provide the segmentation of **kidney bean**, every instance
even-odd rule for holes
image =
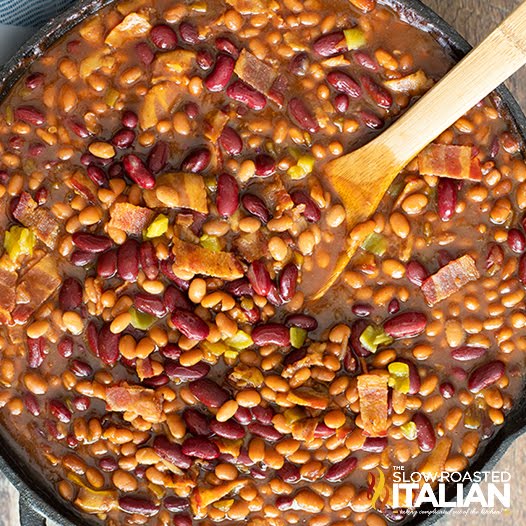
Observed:
[[[182,512],[188,510],[190,506],[188,499],[180,497],[173,496],[169,496],[164,498],[163,503],[164,507],[169,511],[175,513]],[[191,526],[191,522],[190,525]]]
[[[285,511],[289,510],[293,507],[294,503],[294,499],[292,496],[288,495],[281,495],[276,498],[275,505],[277,509],[281,511]]]
[[[262,223],[266,224],[271,219],[271,215],[268,209],[263,200],[259,197],[253,194],[248,193],[242,196],[241,202],[244,208],[251,214],[258,218]]]
[[[128,154],[122,160],[124,169],[128,177],[142,189],[150,189],[154,187],[156,182],[154,176],[139,157],[134,154]]]
[[[421,287],[423,283],[429,276],[429,274],[422,264],[414,260],[409,262],[406,268],[406,276],[410,282],[419,287]]]
[[[14,110],[14,116],[17,121],[21,121],[36,127],[42,126],[46,121],[45,116],[38,110],[34,106],[27,105],[23,106],[20,106]]]
[[[455,212],[457,201],[457,191],[458,187],[456,183],[450,179],[444,178],[439,178],[437,190],[437,202],[438,214],[441,220],[445,222],[449,221],[453,216]]]
[[[107,472],[113,472],[117,470],[119,466],[118,467],[118,462],[113,458],[108,456],[103,458],[99,460],[99,466],[102,471]]]
[[[35,339],[27,337],[27,355],[28,367],[36,369],[40,367],[44,360],[45,356],[47,352],[47,343],[45,339],[41,337]]]
[[[148,314],[158,318],[162,318],[167,314],[167,310],[161,299],[151,294],[140,292],[135,296],[134,301],[134,305],[136,309],[140,311]]]
[[[357,463],[357,459],[354,457],[348,457],[343,460],[332,465],[327,471],[325,475],[325,479],[330,482],[337,482],[342,480],[346,478],[356,469]]]
[[[255,293],[261,296],[267,296],[270,290],[272,283],[269,272],[266,268],[265,264],[260,260],[256,260],[250,264],[249,268],[246,275]]]
[[[159,434],[155,436],[153,443],[153,449],[161,458],[173,464],[179,468],[185,470],[190,468],[192,464],[192,459],[187,455],[184,452],[179,444],[171,442],[166,435]]]
[[[190,408],[185,410],[183,414],[183,418],[189,433],[195,436],[210,436],[211,432],[210,426],[207,418],[204,414],[194,408]]]
[[[364,451],[375,453],[380,453],[384,451],[387,446],[387,437],[367,437],[361,449]]]
[[[101,329],[98,336],[98,355],[104,364],[109,365],[114,365],[120,357],[119,346],[120,334],[113,334],[110,329],[110,324],[106,323]]]
[[[106,187],[108,184],[108,178],[106,174],[103,169],[97,166],[93,165],[88,165],[86,172],[89,178],[97,185],[101,187]]]
[[[233,128],[229,126],[225,126],[219,138],[219,143],[224,150],[230,155],[235,156],[239,155],[243,149],[243,141],[239,134]]]
[[[115,146],[120,149],[126,149],[132,145],[136,137],[135,131],[128,129],[122,129],[115,133],[110,142]]]
[[[276,475],[280,478],[286,483],[293,484],[297,482],[301,479],[301,475],[298,467],[290,462],[286,461],[280,469],[276,471]]]
[[[290,338],[289,329],[283,325],[276,323],[268,323],[255,327],[252,333],[252,338],[255,344],[259,346],[273,344],[285,347],[290,345]]]
[[[139,270],[139,244],[137,240],[129,238],[118,248],[117,255],[117,271],[120,278],[125,281],[132,283],[137,281]]]
[[[76,411],[83,412],[88,410],[91,404],[90,398],[89,398],[85,396],[77,396],[72,400],[72,404]]]
[[[25,143],[25,139],[19,136],[14,136],[9,139],[8,143],[10,148],[16,150],[21,150],[23,147]]]
[[[344,32],[340,30],[329,34],[323,35],[316,40],[313,45],[313,50],[319,55],[323,57],[329,57],[337,55],[348,50]]]
[[[294,122],[302,129],[314,133],[318,132],[320,127],[316,118],[315,118],[302,100],[298,98],[292,98],[288,105],[288,110]]]
[[[154,145],[149,154],[146,163],[150,171],[154,174],[158,173],[165,168],[168,160],[170,151],[167,143],[163,141],[159,141]]]
[[[67,358],[71,357],[73,353],[74,348],[74,344],[72,339],[68,336],[64,336],[64,337],[60,339],[57,345],[57,350],[62,357]]]
[[[416,337],[424,331],[427,324],[427,320],[424,314],[417,312],[405,312],[400,314],[396,315],[385,322],[383,327],[385,332],[390,336],[396,339]]]
[[[176,48],[177,44],[177,36],[173,29],[169,26],[165,24],[159,24],[151,29],[150,34],[150,38],[155,46],[162,50],[172,50]]]
[[[185,336],[190,339],[200,341],[205,339],[208,337],[210,330],[209,326],[198,316],[194,313],[188,310],[182,309],[176,309],[173,313],[171,319],[174,326]]]
[[[96,255],[95,253],[79,250],[75,250],[70,256],[70,260],[72,264],[78,267],[85,267],[93,263],[95,259]]]
[[[358,357],[362,357],[364,358],[370,356],[371,353],[361,344],[360,339],[362,334],[369,324],[365,320],[361,319],[354,322],[351,327],[351,331],[349,343],[352,350]]]
[[[225,422],[218,422],[217,420],[213,420],[210,424],[210,428],[212,432],[221,437],[231,440],[237,440],[241,439],[245,437],[245,431],[244,427],[234,420],[231,419]]]
[[[317,320],[313,317],[308,315],[302,314],[292,314],[286,317],[285,324],[288,327],[298,327],[310,331],[316,330],[318,326]]]
[[[99,336],[98,331],[93,321],[89,321],[86,330],[86,338],[90,349],[95,356],[99,357],[99,347],[98,340]]]
[[[227,173],[223,173],[218,176],[217,187],[216,205],[219,214],[224,217],[231,217],[237,210],[239,203],[239,186],[236,179],[231,175]]]
[[[526,248],[526,238],[524,234],[519,230],[514,228],[509,230],[507,241],[509,248],[514,252],[520,254],[524,252]]]
[[[202,49],[197,52],[196,58],[196,62],[200,68],[206,71],[212,67],[214,63],[214,58],[210,52],[206,49]]]
[[[181,167],[182,171],[187,172],[195,173],[199,173],[203,171],[207,168],[210,163],[211,159],[211,153],[207,148],[203,147],[193,151],[189,153],[187,157],[183,161]]]
[[[273,283],[272,283],[268,294],[267,295],[267,299],[270,304],[277,307],[281,306],[284,302],[279,293],[277,286]]]
[[[296,293],[297,281],[299,272],[297,267],[292,263],[288,263],[283,269],[279,277],[279,292],[281,297],[285,301],[290,301]]]
[[[199,33],[197,29],[194,25],[187,21],[182,21],[179,26],[179,33],[182,41],[188,44],[197,44],[200,38]]]
[[[45,79],[45,75],[44,74],[39,72],[34,72],[36,73],[32,73],[26,77],[25,82],[25,86],[30,89],[33,90],[37,89],[43,86],[44,84]]]
[[[304,358],[307,354],[307,348],[301,348],[299,349],[293,349],[286,354],[283,360],[283,367],[285,368],[291,365]]]
[[[41,412],[39,403],[36,397],[31,393],[26,393],[24,396],[24,404],[29,413],[36,417],[40,415],[40,411]]]
[[[452,376],[460,381],[464,381],[467,379],[468,375],[466,371],[460,367],[453,367],[451,370],[451,374]]]
[[[327,76],[327,80],[332,87],[338,91],[352,98],[359,98],[362,94],[362,90],[359,84],[351,77],[347,74],[341,71],[331,71]],[[348,106],[348,99],[347,104]]]
[[[349,107],[350,101],[349,103],[349,98],[346,94],[342,93],[340,93],[335,97],[334,102],[333,104],[337,112],[341,113],[342,114],[346,113]]]
[[[440,249],[442,250],[438,250],[436,255],[440,267],[444,267],[445,266],[454,259],[452,255],[446,250],[444,249]]]
[[[321,212],[319,208],[312,198],[308,196],[306,192],[302,190],[295,190],[290,193],[290,197],[296,206],[302,205],[304,206],[304,210],[303,214],[309,222],[318,222],[321,218]]]
[[[237,80],[227,87],[226,93],[228,97],[247,106],[249,108],[256,111],[262,110],[266,106],[267,102],[266,96],[256,90],[241,80]]]
[[[100,164],[101,159],[98,159],[90,153],[86,152],[87,153],[82,154],[80,158],[81,165],[88,166],[91,164]],[[45,148],[42,144],[42,148],[41,153]]]
[[[124,169],[122,163],[118,162],[114,162],[116,163],[111,164],[108,169],[108,173],[111,178],[123,178],[124,176]]]
[[[248,425],[253,419],[253,415],[249,408],[239,406],[233,418],[238,422],[243,425]]]
[[[240,278],[230,282],[225,283],[225,291],[230,294],[237,297],[246,296],[252,296],[254,293],[249,281],[247,278]]]
[[[389,314],[393,314],[397,313],[400,309],[400,305],[398,300],[395,298],[391,300],[388,305],[388,309],[387,309]]]
[[[351,308],[352,313],[360,317],[366,317],[370,315],[372,313],[373,309],[369,304],[365,304],[357,303],[359,304],[354,304]]]
[[[52,400],[49,404],[49,408],[50,412],[55,418],[61,422],[66,423],[70,423],[72,416],[71,412],[62,401],[58,400]]]
[[[97,274],[101,277],[107,279],[111,278],[116,274],[117,270],[117,253],[115,250],[111,250],[100,255],[97,261]]]
[[[469,361],[478,359],[485,355],[487,351],[487,349],[483,347],[473,346],[467,346],[467,345],[455,349],[451,351],[451,357],[456,360],[461,361]]]
[[[309,65],[309,59],[307,53],[302,52],[295,55],[292,59],[289,66],[289,70],[291,74],[298,76],[305,76],[307,73]]]
[[[261,424],[268,425],[272,425],[272,420],[275,415],[274,410],[270,407],[264,407],[260,405],[252,408],[251,412],[255,420]]]
[[[81,284],[75,278],[69,277],[64,280],[59,292],[59,305],[62,310],[66,311],[78,309],[82,303],[82,299],[83,293]]]
[[[93,374],[93,370],[91,366],[85,362],[78,360],[73,360],[69,368],[73,374],[78,377],[88,377]]]
[[[173,526],[192,526],[193,522],[191,517],[189,515],[185,514],[178,514],[173,517]]]
[[[526,254],[523,254],[520,259],[519,261],[518,270],[518,276],[520,281],[524,284],[526,284]]]
[[[72,240],[76,247],[83,251],[94,254],[104,252],[112,247],[112,241],[108,237],[82,232],[75,232],[72,236]]]
[[[126,128],[131,129],[135,129],[138,124],[138,117],[136,113],[130,110],[125,110],[122,115],[121,120],[122,125]]]
[[[393,100],[391,94],[385,89],[375,82],[371,77],[365,75],[360,78],[363,87],[364,87],[367,92],[369,96],[377,106],[384,109],[388,109],[392,106]]]
[[[142,382],[144,386],[152,388],[156,388],[161,387],[169,383],[170,379],[166,374],[161,374],[156,376],[145,379]]]
[[[41,143],[33,143],[29,145],[28,150],[28,154],[31,156],[35,157],[39,156],[44,152],[45,148],[45,146]]]
[[[362,110],[358,112],[358,113],[363,123],[368,127],[374,130],[380,129],[384,126],[384,122],[382,118],[372,112],[366,110]]]
[[[70,119],[66,121],[66,123],[71,130],[76,135],[81,138],[86,138],[90,136],[91,134],[88,130],[85,125],[76,120],[72,119]]]
[[[270,425],[265,425],[258,422],[255,422],[248,425],[248,429],[251,434],[262,438],[268,441],[274,442],[283,438],[283,435],[272,426]]]
[[[148,241],[140,244],[139,253],[140,265],[144,273],[149,280],[154,280],[158,277],[159,271],[159,262],[156,255],[155,249],[152,242]]]
[[[135,47],[135,51],[138,58],[145,66],[149,66],[155,58],[155,54],[150,47],[146,42],[139,42]]]
[[[170,362],[165,363],[165,373],[172,379],[185,381],[196,380],[203,378],[210,372],[210,366],[204,362],[200,362],[192,366],[183,366],[176,362]]]
[[[439,391],[441,395],[442,395],[444,399],[449,399],[453,397],[455,393],[455,389],[453,385],[449,382],[443,382],[439,387]]]
[[[154,516],[159,512],[159,506],[153,503],[151,500],[143,498],[128,496],[121,496],[118,500],[118,504],[120,509],[125,512],[131,514],[136,514],[145,516],[149,517]]]
[[[216,444],[206,438],[198,437],[191,437],[193,438],[188,438],[183,442],[182,449],[184,454],[190,457],[194,457],[205,460],[214,460],[220,456],[220,451]]]
[[[226,390],[221,387],[215,382],[207,378],[203,378],[192,382],[189,385],[190,390],[193,395],[208,408],[220,408],[224,403],[230,399],[230,396]]]
[[[276,169],[276,162],[273,157],[267,154],[258,154],[254,160],[255,166],[255,175],[259,177],[268,177],[274,174]]]
[[[353,57],[356,63],[360,66],[375,72],[379,70],[379,66],[375,59],[365,52],[361,51],[356,51],[353,53]]]
[[[412,422],[416,425],[417,437],[417,442],[419,447],[422,451],[427,452],[433,450],[436,444],[436,439],[435,432],[433,426],[429,420],[427,416],[420,412],[413,414]]]
[[[502,361],[494,360],[477,368],[469,374],[468,385],[468,389],[473,392],[477,393],[495,383],[503,377],[505,373],[505,365]]]
[[[165,310],[169,312],[177,309],[181,309],[190,311],[193,309],[193,305],[187,297],[182,291],[177,288],[173,286],[167,287],[163,297],[163,303]]]
[[[210,92],[219,92],[224,91],[230,80],[234,72],[235,62],[234,58],[226,54],[220,53],[217,58],[214,68],[204,81],[203,84]]]

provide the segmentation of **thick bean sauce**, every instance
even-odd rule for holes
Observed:
[[[453,61],[433,37],[374,0],[228,0],[224,1],[130,0],[115,2],[74,29],[33,64],[0,106],[0,193],[3,209],[0,267],[0,401],[2,422],[66,502],[106,524],[288,526],[377,526],[403,518],[386,491],[373,508],[371,489],[381,469],[389,486],[395,466],[422,472],[462,471],[503,423],[521,389],[525,331],[526,238],[523,212],[526,207],[526,169],[517,135],[494,99],[482,101],[411,163],[395,181],[373,218],[351,231],[361,246],[338,284],[318,303],[308,300],[332,269],[347,236],[344,209],[323,178],[323,164],[373,138],[447,72]]]

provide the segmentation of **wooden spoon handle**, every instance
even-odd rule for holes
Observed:
[[[526,63],[526,2],[524,2],[478,46],[459,63],[419,101],[399,119],[383,134],[382,141],[392,152],[400,166],[404,166],[440,134]]]

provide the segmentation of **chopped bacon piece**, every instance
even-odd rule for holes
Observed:
[[[153,74],[153,84],[165,81],[171,82],[177,84],[187,83],[188,75],[196,55],[195,51],[180,49],[169,52],[160,54],[155,60],[152,66]]]
[[[121,230],[132,235],[138,235],[142,233],[145,228],[149,225],[152,220],[155,213],[148,208],[133,205],[129,203],[116,203],[110,210],[111,219],[108,226]]]
[[[133,12],[127,15],[122,21],[122,22],[113,28],[105,39],[105,43],[115,48],[121,47],[127,41],[131,39],[140,38],[146,35],[150,30],[152,26],[149,22],[148,17],[143,14]]]
[[[470,281],[477,280],[480,276],[473,258],[469,255],[465,255],[450,262],[436,273],[425,280],[421,286],[421,290],[428,305],[432,306],[447,298],[459,290]]]
[[[387,431],[388,403],[388,377],[372,374],[363,374],[358,377],[358,388],[360,407],[360,412],[363,425],[363,435],[374,437],[385,436]]]
[[[277,75],[273,68],[261,60],[256,57],[245,49],[243,49],[235,65],[235,73],[245,82],[261,93],[268,95],[276,79]]]
[[[161,117],[168,115],[179,96],[179,91],[174,88],[172,83],[168,82],[162,82],[155,85],[148,91],[144,97],[144,101],[139,111],[139,120],[141,128],[145,130],[157,125]]]
[[[32,228],[39,239],[50,248],[54,250],[60,231],[60,226],[54,215],[47,209],[38,206],[29,193],[23,191],[12,213],[15,218],[27,228]]]
[[[473,156],[473,147],[464,145],[460,146],[445,144],[430,144],[427,148],[420,153],[418,157],[418,164],[420,173],[424,175],[430,175],[460,179],[464,179],[480,181],[482,177],[482,173],[479,159]]]
[[[150,378],[156,375],[152,365],[152,361],[149,357],[145,359],[137,359],[136,365],[136,369],[138,377],[142,381],[147,378]]]
[[[271,0],[226,0],[226,3],[232,6],[237,11],[242,15],[254,15],[269,14],[272,5],[277,4]]]
[[[391,79],[384,82],[384,85],[392,91],[414,95],[422,93],[432,85],[432,81],[427,76],[423,70],[419,70],[416,72],[397,79]]]
[[[263,233],[259,230],[256,232],[240,236],[233,241],[233,245],[236,251],[242,259],[250,263],[262,257],[266,257],[268,250],[268,241]]]
[[[98,491],[82,485],[75,500],[74,504],[85,513],[94,514],[107,513],[118,507],[118,496],[117,491],[107,490]]]
[[[188,273],[198,274],[215,277],[230,281],[241,278],[244,274],[242,265],[233,254],[225,252],[217,252],[174,238],[173,249],[173,253],[175,257],[174,269],[179,269]]]
[[[303,442],[311,442],[315,437],[315,432],[319,422],[317,418],[304,418],[300,420],[293,423],[291,427],[293,439]]]
[[[201,175],[189,173],[166,173],[157,178],[156,188],[152,190],[143,191],[145,202],[149,208],[184,208],[206,214],[208,213],[207,195],[203,177]]]
[[[279,75],[275,80],[268,94],[269,99],[276,103],[281,109],[284,105],[287,91],[289,83],[287,78],[283,75]]]
[[[72,189],[79,195],[87,200],[91,203],[96,203],[97,199],[97,188],[94,182],[87,177],[86,175],[79,171],[78,171],[65,178],[66,185]]]
[[[446,461],[450,451],[452,443],[451,439],[445,437],[438,441],[438,442],[433,450],[419,467],[418,472],[426,475],[430,475],[429,480],[435,480],[436,476],[443,473]],[[425,482],[424,477],[421,482]]]
[[[206,116],[205,121],[205,129],[204,133],[206,138],[208,138],[211,142],[216,143],[221,135],[224,129],[230,118],[224,111],[220,110],[216,110],[211,112]]]
[[[300,406],[305,406],[310,408],[323,410],[327,408],[329,400],[327,394],[318,392],[309,387],[301,387],[289,392],[287,396],[287,401]]]
[[[215,487],[204,487],[201,485],[195,488],[190,498],[190,504],[193,512],[196,517],[201,517],[206,515],[206,508],[210,505],[222,499],[230,493],[237,492],[248,484],[248,480],[242,479],[237,479],[237,480],[225,483]]]
[[[11,322],[12,318],[11,314],[15,308],[15,292],[18,275],[15,267],[10,258],[5,254],[0,260],[0,324],[7,324]]]
[[[162,411],[162,395],[151,389],[144,388],[140,386],[123,383],[121,385],[108,387],[106,389],[106,398],[107,410],[118,412],[129,412],[141,417],[148,422],[157,423],[161,421]]]
[[[21,278],[16,289],[16,303],[20,304],[24,304],[30,307],[34,310],[40,307],[58,288],[61,283],[61,279],[57,267],[56,256],[53,254],[48,254],[41,259],[26,272]]]

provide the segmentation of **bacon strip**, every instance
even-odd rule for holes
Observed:
[[[235,73],[245,82],[261,93],[268,95],[276,79],[277,75],[273,68],[261,60],[256,57],[245,49],[243,49],[235,65]]]
[[[140,235],[143,231],[151,222],[155,213],[148,208],[133,205],[129,203],[117,203],[111,208],[110,212],[111,218],[108,226],[122,230],[128,234],[135,235]]]
[[[320,393],[309,387],[301,387],[288,393],[287,399],[290,403],[315,409],[325,410],[328,405],[328,398],[326,394]]]
[[[15,303],[16,297],[15,292],[18,275],[10,258],[5,254],[0,260],[0,324],[7,324],[11,322],[12,318],[11,314],[15,308]]]
[[[418,472],[429,475],[429,481],[433,481],[432,477],[440,475],[444,470],[445,464],[451,448],[452,442],[449,438],[444,437],[439,441],[433,450],[419,467]],[[422,476],[422,485],[425,481]]]
[[[153,76],[152,80],[153,84],[165,81],[177,84],[187,83],[188,79],[188,71],[191,69],[193,61],[196,55],[195,51],[180,49],[169,52],[160,54],[155,60],[152,66]]]
[[[363,434],[372,437],[385,436],[387,431],[388,403],[388,377],[372,374],[363,374],[358,377],[357,383],[359,395],[360,411],[363,427]]]
[[[428,305],[432,306],[447,298],[458,291],[466,284],[471,281],[477,280],[480,276],[474,260],[470,255],[465,255],[452,261],[442,268],[436,273],[425,280],[421,287],[421,290]]]
[[[169,114],[179,96],[179,91],[175,89],[172,83],[167,81],[155,85],[148,91],[144,97],[144,101],[139,111],[139,120],[141,128],[145,130],[157,125],[161,117]]]
[[[482,177],[480,162],[478,158],[473,156],[473,148],[470,146],[461,146],[441,144],[430,144],[427,148],[420,153],[418,157],[418,164],[420,173],[424,175],[430,175],[460,179],[480,181]]]
[[[162,413],[162,395],[153,390],[134,385],[129,385],[125,383],[118,386],[106,387],[106,398],[107,410],[118,412],[129,412],[141,417],[148,422],[157,423],[161,421]]]
[[[145,36],[149,32],[152,27],[148,19],[145,15],[133,12],[127,15],[122,21],[122,22],[113,28],[105,39],[105,43],[115,48],[119,48],[128,40]]]
[[[78,171],[65,178],[66,185],[72,189],[76,193],[90,202],[90,203],[95,204],[97,200],[97,188],[95,184],[86,175],[79,171]]]

